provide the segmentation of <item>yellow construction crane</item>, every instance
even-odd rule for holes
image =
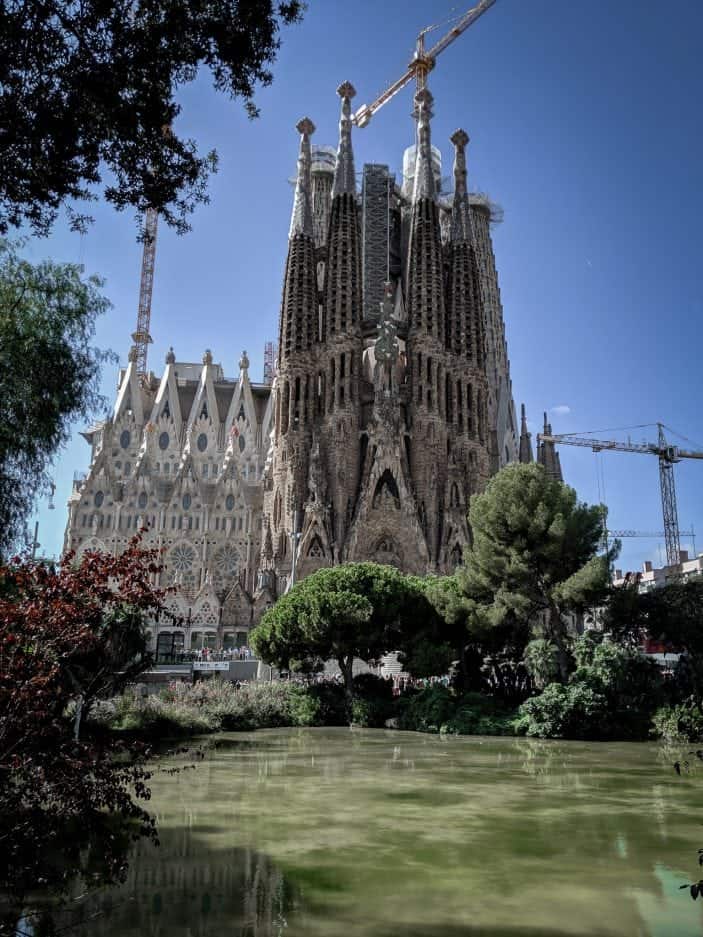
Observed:
[[[566,445],[586,447],[597,453],[603,451],[615,451],[654,455],[658,457],[659,463],[660,484],[667,560],[668,566],[678,565],[680,553],[680,537],[673,470],[673,465],[684,459],[703,459],[703,451],[685,450],[669,445],[664,432],[664,425],[658,422],[658,439],[656,443],[635,443],[612,440],[603,440],[570,434],[538,434],[537,438],[538,442],[549,442],[559,445]]]
[[[425,35],[438,28],[440,23],[425,28],[418,35],[415,52],[406,72],[369,105],[362,105],[351,118],[354,124],[360,128],[366,127],[373,115],[397,93],[415,78],[418,91],[425,87],[427,76],[434,67],[437,56],[442,52],[484,13],[494,4],[496,0],[483,0],[457,19],[453,27],[436,43],[429,50],[425,50]]]
[[[150,329],[151,306],[153,287],[158,219],[158,212],[150,207],[146,212],[141,274],[139,300],[136,331],[131,335],[137,355],[137,372],[145,376],[146,370],[148,346],[152,341]]]

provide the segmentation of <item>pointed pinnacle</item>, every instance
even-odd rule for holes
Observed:
[[[424,198],[433,198],[435,193],[434,177],[433,173],[431,140],[430,119],[432,115],[431,107],[433,99],[429,90],[425,87],[416,93],[415,98],[417,121],[417,134],[416,157],[413,198],[413,204]]]
[[[315,131],[315,125],[308,117],[304,117],[297,123],[296,128],[301,135],[300,145],[298,158],[296,187],[289,235],[289,239],[296,235],[313,236],[313,228],[311,190],[311,165],[312,157],[311,152],[310,135]]]
[[[337,93],[342,100],[339,128],[339,139],[336,160],[332,196],[334,198],[339,195],[349,194],[356,195],[356,184],[352,143],[351,138],[352,125],[351,116],[351,98],[355,95],[355,90],[349,81],[345,81],[337,88]]]
[[[473,240],[472,235],[472,228],[467,188],[466,147],[469,141],[469,135],[461,128],[456,130],[450,139],[455,148],[454,163],[454,179],[455,183],[454,200],[452,212],[451,237],[452,242],[464,242],[469,243]]]

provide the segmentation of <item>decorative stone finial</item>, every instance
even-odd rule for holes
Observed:
[[[136,346],[133,345],[130,349],[128,356],[128,362],[136,362],[138,359],[138,352]]]
[[[464,149],[469,142],[470,138],[466,131],[460,128],[455,131],[450,138],[450,142],[458,149]]]
[[[348,81],[344,81],[337,89],[337,93],[340,98],[350,100],[356,95],[356,90],[352,84]]]
[[[166,364],[175,364],[176,358],[173,347],[172,345],[166,355],[165,360]]]
[[[304,116],[296,125],[296,129],[303,137],[312,135],[315,131],[316,127],[310,118]]]
[[[213,357],[210,349],[206,349],[202,360],[204,365],[212,365],[213,361]]]
[[[246,350],[244,350],[241,356],[239,361],[239,365],[240,371],[245,371],[249,369],[250,363]]]
[[[315,130],[315,125],[309,118],[303,117],[295,127],[301,135],[298,163],[296,185],[289,237],[292,238],[297,235],[313,236],[312,192],[311,173],[312,157],[310,137]]]
[[[335,169],[332,197],[344,194],[356,194],[356,184],[351,136],[352,125],[351,114],[351,99],[357,94],[350,82],[345,81],[337,88],[337,93],[342,100],[341,113],[339,127],[339,139]]]

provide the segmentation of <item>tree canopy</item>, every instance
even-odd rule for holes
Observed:
[[[268,662],[282,668],[299,668],[320,666],[324,661],[332,659],[337,662],[344,678],[349,711],[353,697],[352,666],[355,657],[367,662],[377,660],[386,653],[402,648],[407,638],[434,613],[419,581],[405,576],[393,567],[370,563],[352,563],[319,570],[298,583],[267,612],[251,635],[252,647]]]
[[[457,578],[462,594],[473,602],[477,613],[485,616],[493,627],[507,622],[526,623],[556,645],[561,676],[564,680],[569,672],[564,613],[582,610],[604,597],[608,581],[608,557],[597,555],[601,537],[603,508],[578,502],[575,491],[563,483],[549,478],[541,465],[510,464],[491,479],[485,491],[471,499],[469,520],[473,535],[472,548],[467,552],[465,566],[458,571]]]
[[[110,308],[110,302],[101,294],[102,281],[96,277],[84,277],[80,266],[46,261],[34,265],[19,255],[17,245],[0,239],[0,558],[18,541],[36,496],[48,486],[47,466],[59,447],[67,441],[71,422],[79,416],[88,421],[103,403],[99,390],[100,365],[111,357],[92,346],[97,318]]]
[[[187,229],[187,216],[198,202],[207,201],[206,187],[209,174],[216,168],[216,153],[201,154],[194,140],[180,138],[175,123],[179,113],[178,89],[195,79],[201,68],[209,71],[216,91],[243,102],[250,117],[256,116],[255,87],[272,82],[271,67],[280,45],[280,27],[299,20],[304,4],[298,0],[277,3],[272,0],[119,0],[113,2],[49,0],[6,0],[0,6],[0,234],[25,224],[41,235],[47,233],[60,207],[93,197],[107,175],[103,196],[119,210],[131,206],[141,212],[150,206],[179,231]],[[72,210],[73,223],[84,224],[87,218]]]

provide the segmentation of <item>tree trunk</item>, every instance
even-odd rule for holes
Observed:
[[[345,704],[348,722],[351,726],[353,719],[353,656],[339,658],[338,663],[344,679],[345,699]]]

